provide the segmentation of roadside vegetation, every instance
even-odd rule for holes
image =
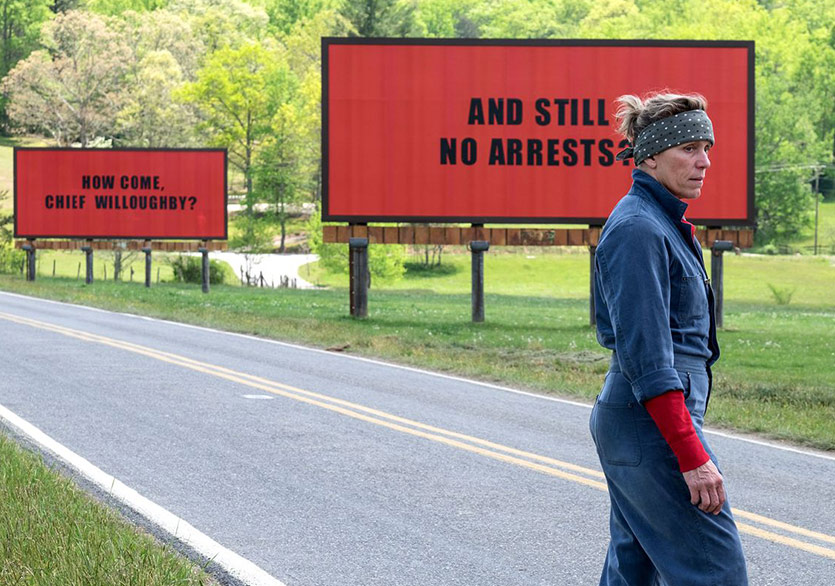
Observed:
[[[216,585],[217,581],[172,550],[124,521],[118,514],[103,506],[79,489],[69,480],[49,469],[38,456],[23,450],[0,432],[0,585],[25,584],[59,586],[95,585],[124,586]]]
[[[332,286],[320,291],[279,290],[216,286],[207,296],[195,285],[164,283],[148,289],[137,283],[98,282],[88,286],[73,279],[41,277],[32,284],[17,276],[0,275],[0,289],[234,331],[384,359],[536,391],[591,401],[607,368],[607,354],[597,343],[588,316],[588,255],[579,253],[546,253],[528,250],[515,253],[490,251],[485,258],[486,323],[471,324],[469,255],[452,253],[444,258],[442,271],[428,271],[408,262],[404,278],[387,285],[371,282],[368,320],[355,320],[348,315],[347,277],[310,269],[311,280]],[[719,333],[723,356],[715,370],[716,384],[706,421],[710,424],[835,451],[835,305],[831,294],[835,287],[835,259],[819,257],[726,256],[725,270],[725,326]],[[766,282],[774,287],[793,290],[790,301],[782,304]]]

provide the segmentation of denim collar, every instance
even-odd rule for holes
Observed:
[[[647,194],[660,205],[663,210],[673,219],[677,222],[681,222],[683,218],[688,205],[678,198],[673,195],[670,191],[648,173],[638,169],[632,169],[633,188],[629,191],[638,195]],[[636,186],[640,190],[635,190]]]

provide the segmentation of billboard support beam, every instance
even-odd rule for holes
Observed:
[[[145,253],[145,287],[149,288],[151,285],[152,259],[151,257],[152,249],[149,241],[144,248],[140,249]]]
[[[93,281],[93,252],[92,241],[88,240],[86,246],[82,246],[81,249],[85,254],[86,263],[85,282],[87,284],[91,284]]]
[[[723,282],[723,252],[733,250],[733,242],[725,240],[715,240],[711,248],[711,278],[713,285],[715,300],[715,318],[717,327],[723,327],[723,295],[724,291]]]
[[[349,239],[350,281],[350,310],[352,317],[359,318],[366,318],[368,313],[367,300],[367,293],[369,280],[368,261],[368,238],[354,237]]]
[[[34,245],[34,241],[30,239],[22,247],[26,254],[26,281],[34,281],[36,272],[36,250]]]
[[[484,322],[485,316],[484,293],[484,254],[489,248],[489,242],[482,240],[470,241],[468,247],[471,252],[472,260],[472,288],[471,292],[472,308],[472,323],[478,323]]]
[[[202,256],[202,293],[209,293],[210,287],[210,266],[208,254],[209,250],[207,246],[208,242],[204,241],[198,251]]]

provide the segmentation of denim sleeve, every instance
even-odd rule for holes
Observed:
[[[611,229],[605,242],[597,249],[596,259],[602,296],[607,306],[615,338],[615,348],[622,372],[631,383],[633,394],[641,403],[671,390],[684,388],[674,367],[673,346],[670,325],[670,278],[669,274],[670,254],[663,237],[646,219],[636,217],[626,219]]]

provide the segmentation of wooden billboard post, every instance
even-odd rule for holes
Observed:
[[[733,242],[726,240],[716,240],[711,247],[711,280],[713,285],[715,301],[715,318],[717,327],[723,327],[723,296],[724,291],[723,278],[723,252],[733,250]]]
[[[143,246],[141,250],[145,255],[145,287],[149,288],[151,285],[152,259],[151,257],[152,251],[150,242],[145,242],[145,246]]]
[[[472,320],[475,324],[483,322],[485,318],[484,297],[484,254],[489,248],[489,242],[481,240],[477,240],[469,243],[468,247],[471,252],[472,259],[471,266],[471,290]]]
[[[26,252],[26,281],[34,281],[36,272],[36,251],[33,240],[29,239],[21,248]]]
[[[210,287],[210,268],[208,242],[204,240],[198,250],[201,254],[202,260],[201,266],[202,286],[202,293],[209,293]]]
[[[350,273],[350,314],[356,318],[366,318],[368,313],[368,283],[369,279],[368,262],[368,238],[354,237],[349,239]]]

